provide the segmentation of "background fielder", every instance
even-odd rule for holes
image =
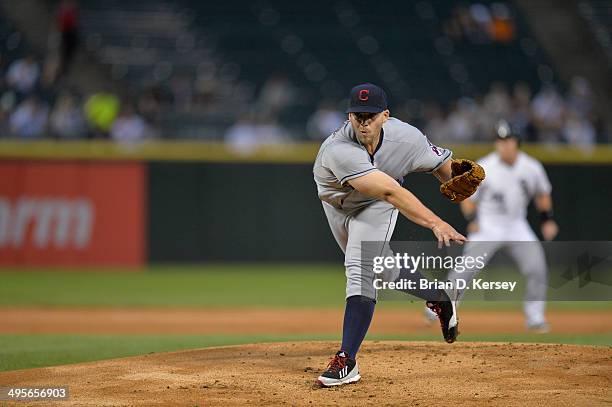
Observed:
[[[545,333],[549,328],[545,318],[545,304],[547,281],[547,272],[545,258],[541,244],[526,244],[520,242],[538,242],[539,240],[527,221],[527,207],[533,199],[536,209],[540,212],[541,230],[544,240],[553,240],[557,234],[558,228],[552,217],[551,185],[542,164],[534,158],[520,150],[520,139],[518,134],[506,121],[500,121],[496,127],[495,151],[478,161],[486,171],[487,177],[475,194],[461,203],[461,209],[468,222],[468,240],[464,252],[465,256],[477,256],[487,252],[486,259],[490,260],[497,250],[504,249],[515,262],[527,281],[527,290],[524,305],[524,312],[528,329]],[[461,273],[450,273],[447,279],[452,280],[457,277],[468,279],[474,277],[475,273],[469,271]]]

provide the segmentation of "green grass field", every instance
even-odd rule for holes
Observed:
[[[41,271],[31,270],[27,272],[7,271],[0,273],[0,305],[91,306],[123,307],[128,306],[163,307],[248,307],[256,306],[285,307],[325,307],[342,305],[344,298],[344,272],[342,268],[326,266],[246,265],[223,266],[213,265],[209,266],[178,266],[154,267],[144,272],[122,271],[105,272],[99,271],[84,272],[72,271]]]
[[[152,267],[146,271],[113,271],[95,270],[91,271],[37,270],[20,271],[8,269],[0,272],[0,306],[67,306],[142,307],[205,307],[209,308],[246,307],[335,307],[344,305],[345,276],[343,266],[317,265],[249,265],[166,266]],[[612,308],[612,302],[558,301],[551,303],[550,308],[591,309]],[[520,308],[520,301],[488,301],[485,305],[489,308]],[[407,295],[403,301],[383,301],[385,306],[404,306],[411,301],[420,308],[422,301]],[[479,308],[485,303],[479,301],[466,301],[463,306]]]
[[[159,266],[142,271],[14,270],[0,271],[0,307],[147,307],[233,308],[256,307],[342,307],[344,302],[344,271],[342,266],[316,265],[248,265]],[[97,360],[156,352],[258,342],[310,340],[338,340],[341,336],[320,335],[315,332],[311,335],[286,336],[258,335],[28,335],[0,334],[0,371]],[[465,341],[544,342],[586,344],[612,346],[612,333],[604,335],[471,335],[467,333],[460,338]],[[566,309],[612,309],[612,302],[553,302],[549,308]],[[463,306],[472,308],[520,309],[520,302],[486,302],[466,301]],[[438,334],[402,336],[372,336],[367,339],[439,340]],[[404,301],[389,301],[380,303],[382,307],[422,307],[422,301],[411,298]]]

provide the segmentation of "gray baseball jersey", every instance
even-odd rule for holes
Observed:
[[[387,174],[402,184],[405,175],[412,172],[430,172],[435,170],[451,157],[452,151],[434,146],[417,128],[394,118],[389,118],[383,126],[383,131],[378,148],[371,157],[367,151],[359,142],[351,125],[348,121],[324,141],[321,146],[314,165],[314,178],[317,185],[319,198],[336,208],[348,211],[371,204],[375,199],[366,196],[353,189],[346,181],[362,176],[372,171],[379,170]]]
[[[345,262],[347,282],[346,297],[362,295],[376,300],[377,294],[372,283],[374,276],[371,264],[362,264],[363,258],[372,258],[367,253],[362,258],[361,241],[372,241],[383,242],[380,254],[391,255],[388,245],[383,244],[391,239],[399,211],[389,203],[366,196],[353,189],[347,181],[377,170],[384,172],[402,184],[405,175],[412,172],[431,172],[438,168],[451,157],[451,151],[434,146],[418,129],[395,118],[389,118],[384,125],[378,148],[371,157],[367,151],[359,142],[351,125],[348,121],[324,141],[317,156],[313,170],[319,198],[323,201],[324,210],[334,237],[345,255]]]

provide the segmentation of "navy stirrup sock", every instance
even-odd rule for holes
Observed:
[[[361,344],[365,337],[372,319],[376,301],[364,296],[352,296],[346,299],[346,304],[343,327],[343,334],[341,350],[346,351],[351,358],[355,358]]]

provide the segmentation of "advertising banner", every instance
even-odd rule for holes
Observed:
[[[145,263],[145,166],[140,163],[112,163],[79,161],[61,162],[16,161],[0,161],[0,266],[139,266]]]

